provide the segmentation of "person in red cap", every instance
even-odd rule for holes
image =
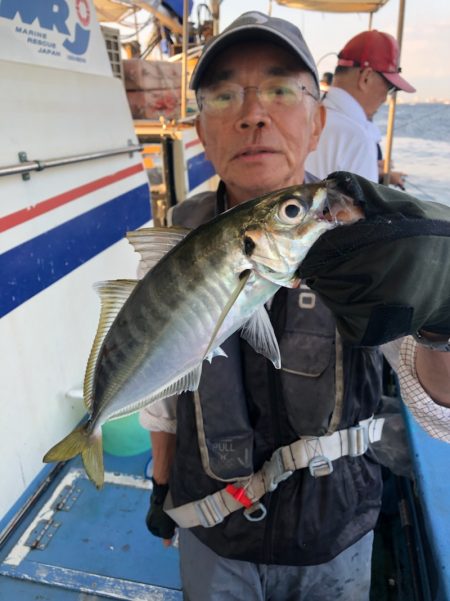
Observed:
[[[381,137],[378,127],[372,121],[374,114],[386,100],[388,93],[401,90],[412,94],[416,90],[400,74],[398,45],[394,37],[381,31],[373,30],[360,33],[351,39],[338,54],[338,61],[332,84],[323,101],[327,114],[326,124],[317,149],[308,156],[306,163],[307,170],[321,178],[336,170],[348,170],[378,183],[379,176],[377,146]],[[402,173],[397,173],[390,182],[403,187]]]

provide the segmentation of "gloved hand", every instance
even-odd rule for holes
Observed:
[[[155,481],[152,477],[153,488],[150,500],[150,507],[146,516],[146,524],[148,529],[153,535],[166,540],[171,540],[175,533],[176,523],[163,511],[163,504],[168,492],[169,488],[167,484],[161,485],[155,482]]]
[[[327,178],[327,186],[353,199],[364,211],[365,219],[349,225],[343,225],[324,233],[312,247],[298,270],[299,277],[318,294],[335,316],[338,328],[343,338],[357,345],[378,345],[421,330],[445,336],[450,333],[450,271],[447,266],[450,253],[450,207],[436,203],[421,201],[391,188],[369,182],[363,178],[346,172],[336,172]]]

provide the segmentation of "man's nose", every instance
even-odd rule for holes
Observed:
[[[270,120],[270,115],[267,109],[261,101],[257,89],[251,88],[246,88],[241,109],[237,121],[237,127],[240,129],[245,129],[253,127],[261,128],[269,124]]]

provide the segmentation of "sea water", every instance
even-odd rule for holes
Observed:
[[[450,104],[442,104],[424,103],[422,104],[397,104],[394,133],[394,139],[392,153],[393,169],[406,173],[406,192],[422,200],[436,201],[450,206]],[[383,152],[385,152],[385,138],[388,115],[388,106],[384,104],[375,116],[374,121],[379,127],[383,136],[382,143]]]

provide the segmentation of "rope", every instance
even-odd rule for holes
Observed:
[[[428,200],[435,201],[435,198],[430,195],[417,185],[413,183],[408,179],[407,184],[408,187],[411,186],[416,189],[424,195]]]

